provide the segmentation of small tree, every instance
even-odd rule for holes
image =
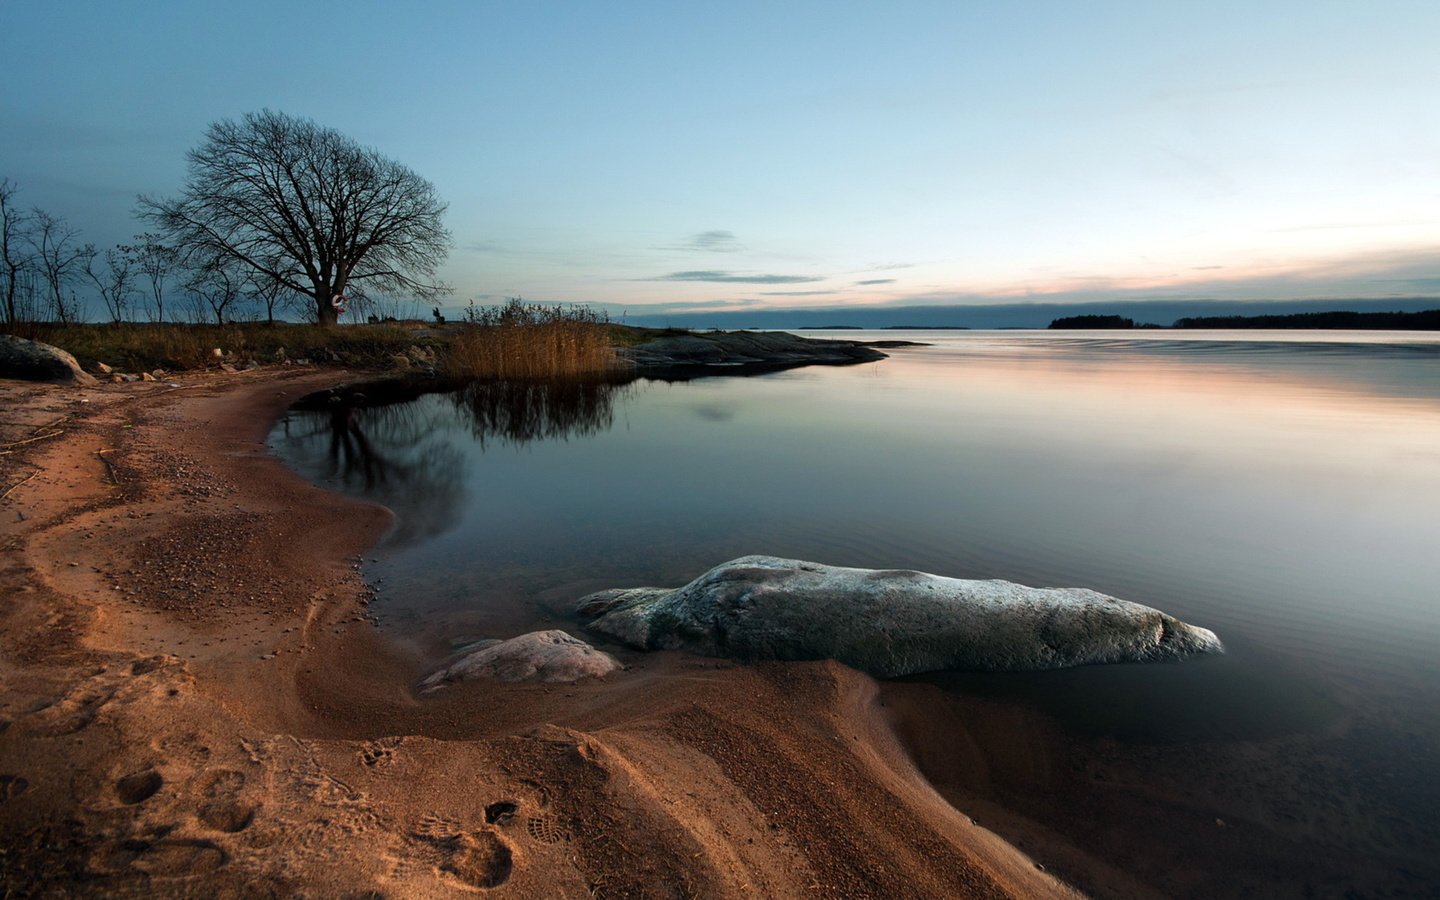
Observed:
[[[311,299],[313,316],[321,325],[335,325],[338,314],[331,300],[341,295],[363,296],[367,290],[390,290],[428,299],[448,292],[435,278],[435,270],[448,254],[451,239],[441,223],[446,207],[431,184],[408,168],[315,122],[268,110],[246,115],[241,122],[226,120],[211,124],[201,145],[188,153],[189,175],[180,196],[169,201],[140,197],[140,212],[188,259],[224,258]]]
[[[244,290],[247,297],[255,303],[257,308],[264,308],[266,324],[274,325],[276,310],[295,306],[295,299],[308,299],[296,294],[281,283],[266,277],[252,269],[246,276]],[[299,312],[303,315],[309,311],[302,305]]]
[[[129,298],[135,291],[133,261],[121,248],[106,250],[103,255],[104,266],[97,265],[93,255],[84,261],[84,272],[95,285],[113,322],[119,323],[125,319],[129,306]]]
[[[6,323],[19,323],[21,314],[19,299],[26,279],[22,275],[30,269],[30,257],[22,249],[22,239],[27,226],[27,215],[15,206],[14,199],[17,188],[12,181],[0,179],[0,260],[3,295],[3,311]]]
[[[95,254],[94,245],[79,243],[79,231],[64,220],[35,207],[29,217],[29,227],[26,237],[34,252],[34,260],[39,273],[47,288],[53,314],[60,323],[68,323],[79,317],[80,309],[72,290],[69,302],[65,298],[65,291],[73,281],[83,273],[88,262]]]
[[[227,311],[241,297],[245,279],[232,260],[221,256],[214,256],[194,269],[185,284],[185,288],[196,302],[197,320],[203,317],[203,309],[207,307],[214,316],[216,324],[225,325]]]
[[[165,293],[169,277],[179,266],[178,252],[175,248],[164,243],[158,235],[148,232],[136,236],[136,244],[124,245],[120,248],[132,262],[134,267],[144,277],[149,288],[151,321],[165,322]]]

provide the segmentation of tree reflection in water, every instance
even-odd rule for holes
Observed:
[[[285,416],[272,438],[280,455],[312,480],[330,483],[347,493],[385,505],[397,514],[395,529],[387,539],[390,544],[404,544],[444,532],[458,521],[464,498],[463,454],[441,437],[449,417],[422,402],[386,402],[385,391],[378,391],[375,400],[361,390],[303,400]]]
[[[482,450],[491,441],[515,445],[596,434],[612,427],[616,400],[625,395],[633,381],[484,381],[446,390],[393,383],[377,384],[312,395],[294,405],[271,437],[279,454],[313,481],[328,482],[349,494],[385,505],[396,513],[396,526],[386,542],[398,546],[443,533],[456,524],[465,508],[467,473],[464,448],[456,436],[467,433]]]

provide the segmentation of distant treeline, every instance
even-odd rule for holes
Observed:
[[[1276,315],[1189,317],[1178,319],[1172,327],[1195,329],[1329,329],[1354,330],[1440,330],[1440,309],[1416,312],[1369,312],[1339,311]],[[1151,324],[1138,324],[1131,319],[1117,315],[1081,315],[1054,319],[1049,325],[1049,329],[1123,329],[1164,327]]]
[[[1340,311],[1305,313],[1284,315],[1193,317],[1181,318],[1174,323],[1175,328],[1226,329],[1365,329],[1396,330],[1440,330],[1440,309],[1415,312],[1366,312]]]
[[[1131,329],[1138,327],[1132,319],[1115,315],[1080,315],[1053,319],[1048,328],[1055,329]]]

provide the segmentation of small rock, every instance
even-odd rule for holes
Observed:
[[[238,370],[232,365],[228,363],[222,363],[219,369],[228,374],[237,374]]]
[[[157,379],[150,373],[146,372],[141,374],[141,380],[145,382],[155,382]]]
[[[222,359],[225,354],[222,349],[217,347],[212,349],[211,353],[212,357],[218,359]]]
[[[457,661],[426,678],[421,685],[421,693],[430,693],[454,681],[472,678],[491,678],[506,682],[534,681],[547,682],[571,682],[590,677],[601,677],[623,667],[615,658],[562,631],[551,630],[528,633],[508,640],[490,643],[466,653]]]
[[[107,375],[112,373],[113,371],[112,367],[102,362],[97,362],[95,368],[98,373]]]

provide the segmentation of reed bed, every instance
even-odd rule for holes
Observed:
[[[615,352],[613,331],[606,315],[586,307],[544,305],[525,302],[517,298],[497,307],[477,307],[472,303],[464,316],[466,327],[452,338],[445,352],[444,364],[447,376],[469,379],[482,378],[528,380],[601,376],[625,371],[628,364]]]

